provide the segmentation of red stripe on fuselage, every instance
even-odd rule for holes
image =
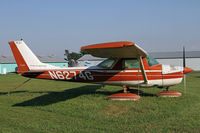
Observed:
[[[124,71],[114,72],[110,72],[107,70],[108,72],[94,72],[98,70],[94,69],[96,70],[91,70],[85,69],[87,70],[67,69],[63,69],[61,70],[52,70],[46,71],[42,74],[39,75],[35,78],[43,79],[47,79],[62,80],[78,82],[95,82],[114,81],[140,81],[144,80],[141,72],[122,72]],[[158,80],[167,79],[182,78],[183,76],[184,75],[180,72],[176,73],[164,74],[163,76],[162,72],[146,72],[149,81],[150,80]],[[101,70],[99,70],[99,71],[103,71]]]

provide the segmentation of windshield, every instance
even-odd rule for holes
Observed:
[[[146,58],[149,65],[150,66],[156,65],[160,63],[157,62],[157,60],[150,56],[147,56]]]
[[[103,68],[111,68],[115,62],[115,59],[107,59],[105,60],[96,66]]]

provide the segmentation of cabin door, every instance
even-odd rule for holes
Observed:
[[[6,68],[3,68],[3,74],[6,74],[7,72]]]

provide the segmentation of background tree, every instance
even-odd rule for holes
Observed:
[[[69,49],[68,51],[66,48],[64,56],[65,54],[66,58],[64,59],[68,61],[68,65],[72,67],[72,66],[76,66],[77,64],[77,60],[83,56],[85,54],[87,54],[81,50],[80,53],[72,52],[70,54]]]

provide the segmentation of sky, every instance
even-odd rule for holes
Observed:
[[[56,55],[64,58],[64,50],[67,49],[71,52],[79,52],[81,46],[105,42],[122,41],[130,41],[135,43],[148,52],[181,51],[183,46],[185,46],[187,51],[200,51],[200,0],[0,0],[0,55],[12,55],[8,43],[10,41],[24,39],[25,43],[29,46],[36,55]]]

